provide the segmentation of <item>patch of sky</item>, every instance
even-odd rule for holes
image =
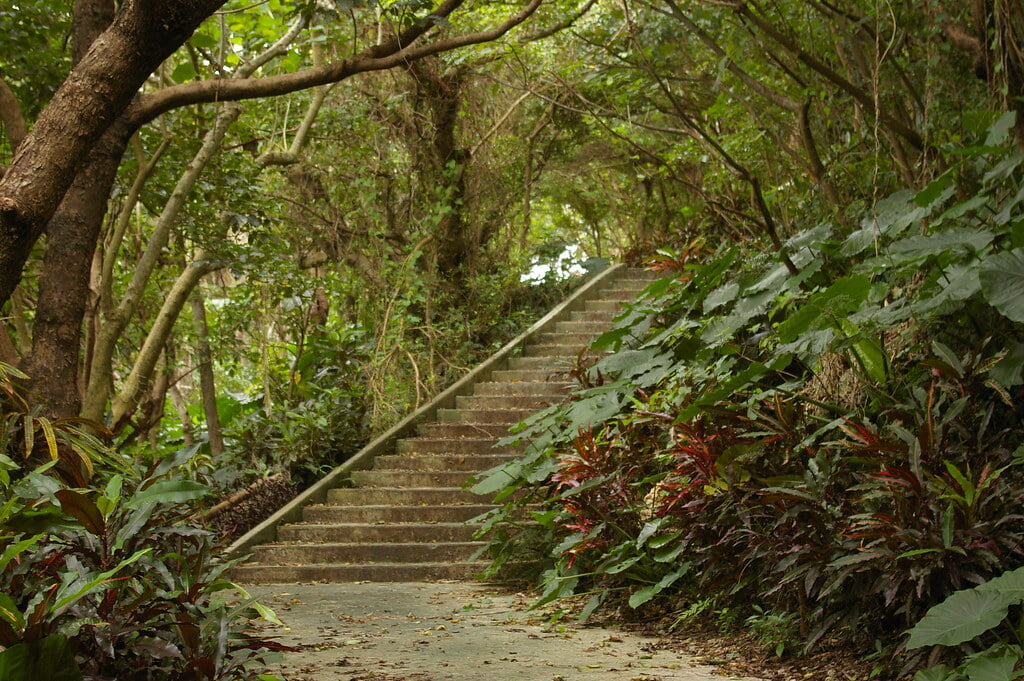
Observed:
[[[572,277],[586,274],[587,270],[582,262],[587,258],[578,244],[568,244],[558,255],[553,258],[546,256],[537,256],[532,259],[530,271],[520,276],[520,281],[534,285],[538,285],[551,280],[562,281]]]

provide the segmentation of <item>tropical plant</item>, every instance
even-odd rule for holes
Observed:
[[[939,664],[917,672],[914,681],[1012,681],[1024,675],[1024,630],[1018,614],[1011,614],[1010,608],[1024,603],[1024,568],[1016,568],[974,587],[953,593],[947,599],[931,608],[910,631],[906,646],[910,650],[931,646],[955,647],[973,641],[978,644],[965,660],[954,668]]]
[[[654,283],[591,348],[611,352],[580,372],[587,378],[569,400],[527,420],[512,440],[525,444],[527,454],[477,482],[477,492],[497,492],[511,516],[519,502],[542,500],[557,513],[542,602],[580,591],[594,592],[593,604],[610,594],[629,594],[629,604],[639,606],[661,593],[695,590],[763,608],[760,616],[794,617],[808,648],[826,635],[894,641],[895,635],[948,594],[1019,564],[1024,527],[1019,511],[1023,478],[1016,452],[1024,439],[1014,407],[1022,382],[1017,303],[1017,255],[1024,196],[1019,168],[1024,157],[1006,143],[1013,115],[994,118],[977,146],[962,151],[955,166],[919,192],[899,192],[879,202],[852,233],[824,223],[799,232],[782,244],[780,259],[737,244],[680,259],[658,256],[666,277]]]
[[[174,475],[191,453],[186,450],[143,473],[102,471],[107,481],[100,489],[64,485],[54,473],[62,462],[57,457],[41,465],[20,463],[0,450],[0,677],[6,681],[102,679],[223,679],[255,679],[264,669],[264,653],[280,646],[252,634],[247,628],[253,615],[277,621],[274,614],[224,577],[235,562],[222,560],[211,533],[187,522],[192,512],[187,503],[206,495],[207,487]],[[7,380],[12,371],[0,378],[8,398],[19,404],[19,391]]]

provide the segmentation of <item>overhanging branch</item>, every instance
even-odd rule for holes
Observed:
[[[131,117],[139,124],[145,123],[170,110],[193,104],[217,101],[235,101],[281,95],[338,82],[358,73],[389,69],[429,56],[467,46],[491,41],[501,37],[531,16],[544,0],[531,0],[526,7],[493,29],[435,41],[424,45],[412,44],[427,28],[414,35],[412,42],[404,42],[410,33],[369,49],[355,56],[320,67],[313,67],[292,73],[269,77],[205,81],[176,85],[141,97]],[[459,6],[462,0],[449,0],[432,16],[442,18]]]

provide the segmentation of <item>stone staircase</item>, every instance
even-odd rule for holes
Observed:
[[[234,569],[232,576],[238,582],[255,583],[458,580],[471,578],[488,563],[468,560],[484,543],[472,538],[477,526],[466,522],[493,508],[489,498],[477,496],[462,486],[471,476],[490,469],[517,456],[511,447],[496,447],[495,442],[508,434],[509,428],[545,406],[561,400],[571,387],[566,371],[592,338],[609,328],[623,301],[631,300],[653,279],[653,273],[619,266],[558,309],[504,353],[511,356],[491,358],[487,371],[476,371],[454,388],[460,393],[430,411],[431,418],[423,419],[368,447],[375,455],[362,457],[366,470],[347,470],[317,495],[292,502],[296,507],[267,522],[231,547],[237,552],[252,551],[252,557]]]

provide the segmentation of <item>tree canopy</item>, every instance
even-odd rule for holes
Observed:
[[[590,389],[533,425],[536,451],[513,472],[517,485],[619,482],[636,497],[618,528],[599,520],[607,497],[567,494],[553,501],[552,537],[563,552],[547,566],[551,599],[581,585],[578,559],[641,605],[684,577],[678,538],[714,537],[715,528],[683,520],[685,506],[792,538],[791,554],[719,536],[715,555],[742,554],[753,571],[774,562],[792,569],[760,592],[723,567],[719,582],[785,611],[807,627],[811,599],[829,615],[852,612],[839,587],[854,583],[866,597],[856,616],[891,633],[952,591],[981,581],[1020,557],[1012,535],[985,535],[973,522],[1010,527],[1012,493],[987,473],[1016,463],[1020,432],[1011,415],[1021,397],[1022,155],[1024,148],[1024,10],[1019,2],[828,0],[383,0],[372,4],[347,0],[16,0],[0,11],[0,362],[39,423],[88,421],[126,459],[155,462],[190,448],[218,465],[192,464],[225,490],[278,473],[310,480],[472,367],[562,294],[575,273],[619,258],[669,273],[599,346],[612,353],[595,371],[577,370]],[[932,504],[923,528],[893,491],[900,484]],[[985,513],[961,498],[983,483],[1000,492]],[[965,435],[973,419],[999,426],[999,436]],[[612,465],[620,453],[642,451],[635,468]],[[938,574],[937,555],[958,567],[953,576]],[[907,578],[879,589],[887,570]],[[866,492],[838,501],[843,484]],[[797,536],[804,518],[818,534]]]

